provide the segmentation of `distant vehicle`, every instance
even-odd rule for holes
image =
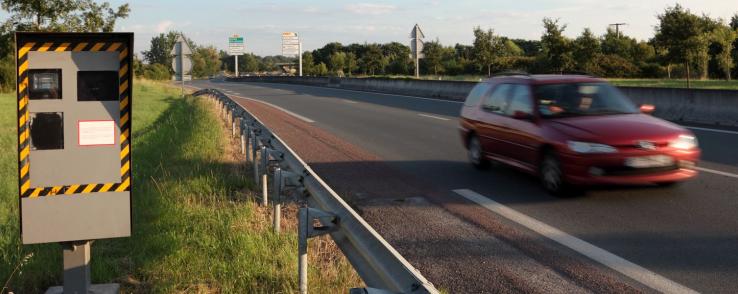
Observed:
[[[491,161],[497,161],[538,176],[544,188],[555,195],[593,185],[626,185],[647,184],[670,185],[695,177],[698,173],[694,168],[701,154],[696,137],[687,129],[650,115],[655,109],[653,105],[636,106],[615,87],[601,79],[582,75],[540,75],[513,74],[492,78],[478,83],[468,95],[461,111],[460,129],[463,142],[471,162],[476,168],[488,168]]]

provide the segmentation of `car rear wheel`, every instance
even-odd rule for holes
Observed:
[[[566,196],[573,192],[572,187],[566,183],[562,167],[558,158],[554,153],[549,151],[545,154],[540,167],[540,177],[541,183],[544,189],[551,194],[559,197]]]
[[[469,139],[468,146],[468,156],[470,161],[475,168],[480,169],[486,169],[490,167],[490,162],[484,157],[484,153],[480,142],[477,136],[472,135]]]

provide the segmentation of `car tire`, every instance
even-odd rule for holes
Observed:
[[[481,143],[476,135],[471,135],[468,141],[468,156],[469,160],[474,167],[481,170],[488,169],[490,166],[490,162],[484,156],[484,152]]]
[[[551,194],[558,197],[570,197],[578,195],[580,193],[576,189],[565,181],[564,173],[559,160],[555,153],[551,151],[545,153],[541,162],[539,174],[541,184],[546,191]]]

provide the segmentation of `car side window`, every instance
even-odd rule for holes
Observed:
[[[531,90],[529,86],[524,84],[515,84],[510,91],[511,95],[510,103],[508,109],[504,111],[506,115],[511,116],[517,111],[519,111],[528,114],[533,114],[533,107],[532,94]]]
[[[491,87],[491,85],[487,83],[479,83],[473,88],[467,97],[464,103],[464,106],[474,106],[478,105],[483,96],[488,92]]]
[[[500,84],[494,88],[490,94],[486,96],[482,104],[482,108],[487,111],[499,114],[503,114],[507,106],[509,94],[509,90],[512,88],[510,84]]]

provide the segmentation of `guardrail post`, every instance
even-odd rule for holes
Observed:
[[[335,225],[338,220],[334,214],[328,213],[321,210],[307,207],[301,207],[298,213],[298,266],[299,290],[301,294],[306,294],[307,292],[308,279],[307,272],[307,257],[308,239],[329,233],[335,230]],[[314,227],[313,224],[315,219],[319,220],[322,226],[318,227]]]
[[[281,228],[281,190],[283,184],[282,179],[282,171],[280,167],[276,167],[274,170],[273,179],[273,200],[274,205],[273,214],[273,229],[275,234],[280,234]]]
[[[298,268],[299,290],[301,294],[307,294],[307,246],[308,246],[307,242],[308,238],[307,233],[307,226],[311,224],[308,220],[308,208],[300,208],[298,215]]]
[[[268,199],[268,186],[267,182],[268,172],[268,155],[266,147],[262,145],[261,148],[260,157],[261,165],[264,171],[261,173],[262,195],[265,204],[268,204],[268,201],[265,199]]]
[[[236,137],[236,119],[233,119],[231,125],[232,123],[232,137]]]
[[[242,155],[246,154],[246,142],[245,135],[243,131],[241,131],[240,134],[240,152]]]
[[[257,158],[257,154],[258,150],[257,150],[255,145],[256,143],[255,139],[253,142],[254,144],[254,148],[252,151],[252,160],[254,176],[254,183],[258,185],[259,183],[259,166]]]

